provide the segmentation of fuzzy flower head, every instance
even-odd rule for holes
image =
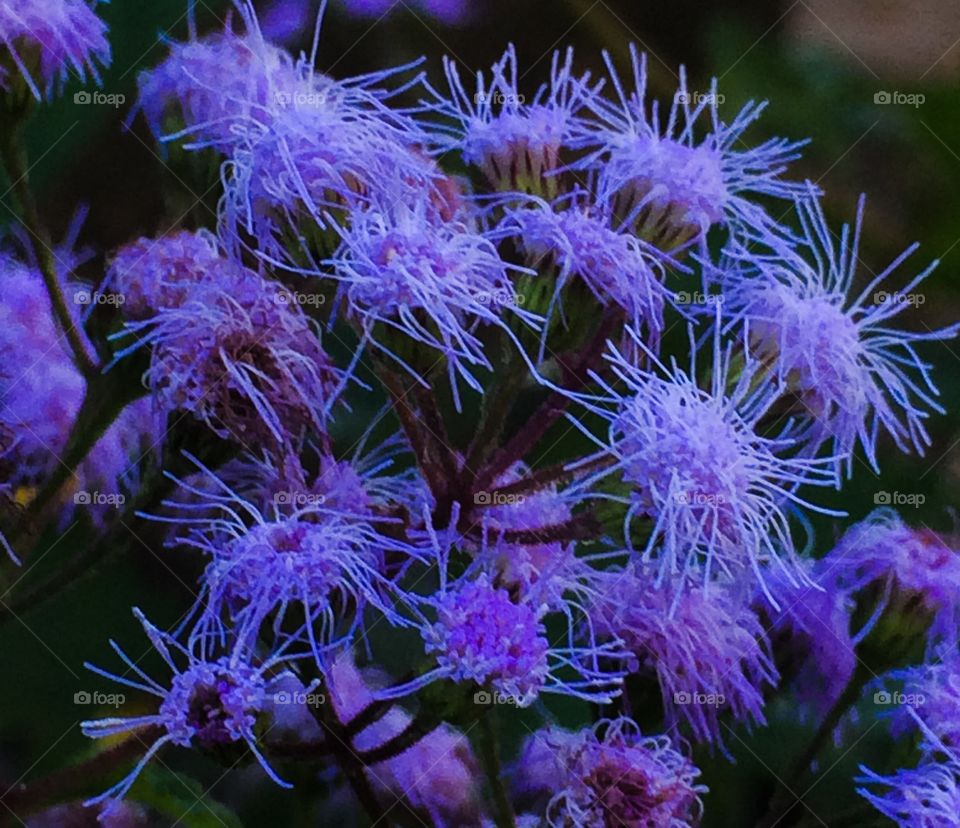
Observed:
[[[714,81],[707,95],[689,91],[685,72],[681,69],[680,84],[664,121],[658,102],[648,102],[646,58],[631,47],[634,89],[627,92],[616,73],[609,55],[604,55],[618,96],[615,102],[594,98],[596,121],[593,134],[584,140],[583,145],[596,148],[576,167],[600,169],[599,193],[626,225],[665,251],[702,238],[713,225],[768,227],[774,222],[745,196],[763,195],[778,198],[792,198],[800,187],[779,178],[789,162],[795,159],[801,144],[775,138],[749,149],[742,149],[742,135],[760,115],[765,105],[749,102],[729,125],[720,120],[718,105],[721,100]],[[705,114],[709,124],[705,135],[701,139],[697,122]]]
[[[96,674],[156,697],[159,701],[157,712],[128,718],[117,717],[81,722],[82,733],[92,738],[105,738],[157,728],[160,734],[131,772],[122,780],[102,794],[88,801],[88,805],[121,800],[152,757],[167,743],[203,750],[245,743],[272,780],[285,787],[291,787],[279,778],[266,762],[257,745],[255,726],[260,715],[264,712],[271,683],[270,673],[283,659],[279,656],[260,664],[253,664],[243,643],[236,643],[230,652],[218,654],[211,652],[205,637],[192,634],[185,645],[150,624],[138,609],[133,613],[143,627],[152,645],[173,673],[168,686],[151,679],[112,641],[111,645],[126,665],[126,676],[116,675],[89,664],[87,668]]]
[[[940,641],[957,642],[960,629],[960,555],[940,536],[928,529],[914,529],[906,525],[894,510],[883,508],[874,511],[863,521],[850,528],[824,560],[838,588],[853,593],[874,585],[891,608],[913,613],[918,608],[932,622],[927,635],[931,644]],[[864,636],[868,630],[861,630],[857,636]]]
[[[951,646],[939,653],[941,660],[896,672],[891,676],[903,682],[903,697],[912,703],[897,708],[893,730],[895,734],[916,729],[919,720],[924,750],[932,754],[944,751],[960,754],[960,657]]]
[[[765,236],[770,253],[734,252],[728,302],[733,314],[747,324],[751,345],[760,358],[772,362],[777,380],[787,385],[812,421],[804,437],[815,446],[827,443],[837,456],[847,456],[848,473],[852,467],[852,454],[857,445],[863,449],[875,470],[879,432],[889,433],[900,450],[922,452],[931,442],[923,424],[932,410],[943,414],[927,365],[921,361],[913,346],[918,342],[954,337],[960,326],[918,333],[891,328],[891,320],[916,304],[916,287],[930,274],[937,262],[926,268],[899,292],[880,289],[886,279],[917,247],[911,246],[870,282],[856,298],[851,293],[857,266],[864,203],[861,198],[853,231],[846,225],[835,244],[819,204],[811,198],[796,205],[804,235],[798,244],[769,235]]]
[[[663,328],[663,314],[668,292],[663,284],[664,268],[658,252],[632,234],[615,231],[605,217],[572,201],[565,204],[543,204],[511,210],[498,229],[499,233],[515,238],[526,254],[531,267],[538,268],[549,262],[557,269],[557,282],[551,306],[559,304],[561,315],[565,318],[561,293],[572,281],[583,285],[602,306],[618,306],[634,329],[642,332],[655,349]]]
[[[548,653],[550,648],[545,629],[535,607],[513,602],[506,590],[493,588],[486,576],[482,577],[446,594],[438,602],[436,624],[425,630],[426,650],[436,654],[439,668],[457,680],[471,680],[517,699],[519,704],[528,704],[545,685],[549,669]]]
[[[861,768],[863,775],[857,780],[861,785],[879,786],[882,791],[874,791],[867,787],[858,788],[858,793],[883,815],[904,828],[950,828],[957,824],[957,815],[960,811],[960,769],[955,762],[944,763],[928,762],[915,769],[903,769],[890,776],[883,776],[865,768]]]
[[[635,723],[625,718],[602,721],[573,740],[563,740],[558,746],[561,776],[557,781],[561,790],[549,803],[546,822],[552,827],[621,825],[639,828],[654,826],[661,828],[693,828],[700,823],[702,812],[701,796],[706,792],[705,786],[697,784],[699,770],[684,756],[675,749],[667,736],[643,737]]]
[[[456,389],[458,376],[478,391],[483,390],[470,371],[474,367],[491,368],[477,329],[479,325],[497,325],[510,334],[503,316],[509,312],[533,326],[538,318],[520,308],[509,275],[511,266],[502,260],[490,238],[457,221],[441,221],[431,216],[430,208],[421,200],[416,209],[395,203],[388,211],[370,210],[354,215],[333,265],[348,315],[357,320],[374,345],[419,377],[445,359],[452,386]],[[425,348],[426,354],[409,352]]]
[[[193,288],[202,283],[217,283],[222,272],[231,268],[231,263],[221,256],[216,239],[206,231],[178,231],[158,239],[142,238],[123,247],[115,253],[108,269],[106,283],[124,298],[123,311],[129,319],[143,320],[162,308],[175,308],[187,301]]]
[[[258,35],[238,35],[227,29],[223,34],[171,44],[169,56],[155,68],[142,72],[139,77],[139,105],[157,139],[168,139],[168,125],[181,122],[173,135],[187,133],[195,144],[213,146],[226,152],[236,140],[234,127],[259,117],[285,95],[292,97],[301,84],[300,75],[291,57],[281,49],[271,45]]]
[[[677,592],[668,585],[657,586],[656,573],[639,566],[622,573],[610,586],[595,609],[594,622],[598,629],[619,636],[632,654],[631,671],[656,674],[669,727],[686,721],[695,740],[723,746],[719,716],[728,709],[738,721],[763,723],[764,689],[776,686],[779,677],[774,666],[763,627],[737,584],[719,582],[701,586],[693,580]]]
[[[150,367],[144,377],[162,411],[189,411],[221,437],[245,442],[265,440],[276,446],[295,440],[308,428],[322,429],[341,383],[337,373],[320,344],[318,327],[291,301],[289,292],[239,265],[221,261],[216,280],[192,286],[182,304],[162,308],[142,322],[130,323],[120,336],[137,340],[120,353],[121,357],[145,345],[153,346]]]
[[[599,454],[584,461],[606,462],[606,469],[584,478],[579,487],[588,488],[615,470],[631,488],[625,520],[626,542],[633,549],[631,526],[635,517],[650,517],[654,523],[642,558],[658,558],[662,577],[696,570],[702,560],[705,579],[722,572],[733,576],[750,567],[761,577],[760,565],[767,561],[792,570],[795,557],[788,516],[791,504],[812,507],[793,493],[798,484],[829,485],[833,482],[830,461],[784,457],[789,441],[759,436],[754,427],[775,399],[775,393],[755,392],[756,365],[746,363],[735,381],[731,380],[732,344],[724,348],[715,336],[711,377],[707,389],[698,384],[697,355],[691,332],[692,363],[689,373],[659,364],[656,372],[643,369],[612,347],[607,359],[620,383],[617,388],[603,383],[608,396],[597,401],[580,399],[586,406],[609,421],[609,435]]]
[[[95,13],[91,5],[83,0],[0,0],[0,89],[9,88],[8,66],[18,71],[32,94],[38,101],[60,90],[72,72],[84,83],[89,79],[99,83],[98,65],[108,65],[110,61],[110,48],[106,35],[107,27]]]
[[[447,58],[444,63],[452,97],[438,106],[439,111],[455,121],[454,133],[448,144],[459,150],[465,162],[480,169],[493,187],[503,190],[531,192],[547,196],[556,194],[560,185],[561,152],[569,147],[574,137],[583,131],[581,112],[599,87],[589,85],[589,74],[577,79],[572,71],[573,51],[555,52],[552,57],[550,81],[539,88],[529,103],[520,91],[516,51],[512,44],[493,68],[489,83],[482,73],[478,73],[476,92],[468,93],[454,60]]]

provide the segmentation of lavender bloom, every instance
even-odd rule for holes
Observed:
[[[616,824],[658,826],[664,828],[695,828],[702,816],[701,796],[708,790],[696,782],[700,772],[688,759],[675,750],[668,736],[643,737],[635,723],[625,718],[599,721],[593,728],[585,730],[575,739],[563,739],[557,746],[557,777],[561,790],[551,801],[547,810],[547,824],[553,828],[565,828],[572,825],[606,825],[613,820]]]
[[[852,452],[859,443],[874,469],[878,468],[875,450],[881,429],[890,435],[900,450],[922,452],[931,443],[923,423],[931,410],[942,413],[928,365],[921,361],[914,348],[915,343],[954,337],[960,328],[957,324],[937,331],[911,332],[890,328],[890,321],[914,303],[914,290],[935,269],[935,261],[899,291],[880,290],[886,280],[918,247],[910,246],[853,298],[850,291],[857,266],[864,201],[859,202],[853,233],[846,225],[835,245],[820,205],[812,198],[796,204],[804,236],[799,242],[785,240],[769,234],[762,238],[770,253],[741,250],[731,253],[731,266],[736,273],[726,281],[728,305],[746,324],[751,345],[760,359],[774,362],[776,378],[797,395],[812,421],[803,437],[815,446],[830,442],[834,454],[847,457],[848,475],[852,468]]]
[[[281,631],[288,616],[296,623],[294,636],[305,640],[322,668],[329,652],[349,643],[361,624],[366,607],[377,608],[392,624],[409,624],[393,605],[403,597],[386,573],[386,556],[409,558],[416,550],[382,532],[391,522],[360,502],[344,508],[319,493],[293,492],[275,498],[267,514],[194,459],[203,474],[199,487],[178,480],[181,490],[196,498],[191,502],[166,502],[174,516],[154,518],[182,526],[184,531],[169,544],[180,543],[198,549],[209,558],[200,605],[202,628],[221,632],[225,620],[235,628],[259,630],[268,616],[276,640],[286,640],[290,633]]]
[[[862,767],[863,776],[858,779],[859,784],[882,786],[885,790],[876,794],[867,788],[858,788],[858,793],[868,801],[882,814],[904,828],[949,828],[956,825],[957,815],[960,811],[960,766],[954,761],[943,763],[925,763],[914,769],[903,769],[890,776],[884,776]]]
[[[137,339],[118,354],[118,359],[146,345],[153,346],[151,363],[145,377],[162,411],[186,410],[205,423],[219,436],[244,442],[265,439],[275,446],[285,446],[311,427],[321,430],[344,382],[321,347],[318,327],[292,301],[290,292],[237,264],[224,260],[217,265],[215,279],[192,285],[177,305],[159,308],[156,313],[140,322],[129,323],[119,337]],[[152,263],[149,258],[143,261],[145,279],[151,279]],[[201,246],[200,268],[206,266],[208,252]],[[126,278],[138,279],[135,271]]]
[[[454,133],[445,146],[449,149],[458,149],[466,163],[481,169],[490,183],[499,190],[527,191],[545,195],[555,194],[559,186],[560,155],[584,129],[581,113],[602,84],[590,85],[589,74],[577,79],[573,74],[573,51],[555,52],[552,57],[550,81],[539,88],[529,103],[520,91],[516,51],[512,45],[493,67],[489,84],[482,73],[478,73],[476,92],[468,93],[455,62],[445,58],[445,68],[451,95],[449,100],[442,99],[436,108],[441,114],[455,121]]]
[[[853,593],[872,585],[880,587],[881,600],[870,622],[856,635],[863,638],[889,605],[910,610],[918,603],[923,612],[929,616],[931,623],[927,636],[931,645],[941,641],[956,643],[960,634],[960,556],[939,536],[927,529],[914,529],[906,525],[894,510],[882,508],[874,511],[863,521],[850,528],[823,561],[838,589]]]
[[[240,742],[245,743],[270,778],[282,787],[292,787],[277,776],[261,754],[255,729],[259,716],[264,712],[272,681],[270,672],[287,657],[278,652],[267,661],[254,666],[245,645],[238,641],[229,652],[217,655],[204,636],[192,634],[185,646],[152,625],[137,608],[134,613],[154,648],[162,657],[174,675],[168,687],[150,678],[111,640],[111,646],[135,678],[110,673],[90,664],[84,665],[96,674],[157,697],[160,701],[156,713],[125,718],[117,717],[81,722],[83,733],[92,738],[105,738],[155,727],[163,731],[130,773],[107,791],[89,800],[87,804],[114,803],[122,799],[151,758],[166,744],[205,749],[212,749]]]
[[[638,332],[643,331],[652,348],[656,349],[663,326],[663,312],[668,293],[663,284],[664,274],[663,260],[656,250],[633,235],[612,230],[609,218],[582,206],[573,198],[569,203],[550,205],[544,203],[512,209],[497,228],[497,233],[514,238],[527,255],[529,266],[540,269],[549,262],[556,268],[557,278],[545,331],[549,330],[554,306],[559,305],[561,317],[567,318],[560,294],[573,279],[584,285],[601,305],[615,304],[625,313],[629,324]]]
[[[421,199],[414,208],[395,203],[388,211],[370,210],[354,215],[349,228],[343,231],[343,243],[332,263],[340,283],[339,296],[345,302],[348,315],[359,322],[365,338],[427,385],[423,374],[445,363],[459,410],[458,378],[477,391],[483,390],[471,371],[477,367],[492,369],[477,328],[482,324],[496,325],[512,336],[502,315],[507,310],[532,327],[539,318],[517,306],[509,273],[514,268],[502,259],[490,239],[461,221],[442,221],[433,215],[430,206]],[[424,368],[405,359],[411,347],[428,348]]]
[[[903,682],[903,693],[907,701],[907,707],[898,707],[894,713],[894,725],[893,730],[895,734],[916,729],[919,719],[924,751],[933,754],[944,751],[960,752],[960,657],[951,646],[937,654],[943,660],[895,672],[890,677]]]
[[[620,573],[604,593],[594,611],[594,624],[600,630],[620,637],[632,654],[631,672],[656,673],[668,727],[687,722],[696,741],[724,746],[718,717],[728,709],[737,721],[763,723],[764,687],[775,687],[779,678],[771,656],[765,630],[746,599],[741,585],[721,581],[702,586],[693,581],[677,588],[668,584],[658,585],[655,573],[639,565]]]
[[[756,386],[757,365],[747,360],[736,379],[732,374],[732,343],[723,349],[716,334],[708,389],[699,387],[696,350],[691,329],[691,366],[688,372],[661,364],[632,331],[632,342],[658,366],[658,373],[642,369],[611,346],[607,359],[619,383],[615,388],[599,378],[605,397],[575,396],[586,408],[609,422],[608,438],[601,442],[574,418],[573,423],[600,446],[600,451],[570,467],[603,463],[606,467],[583,478],[570,492],[588,494],[594,485],[615,471],[634,489],[624,502],[628,507],[624,522],[626,542],[633,552],[631,525],[636,517],[650,517],[654,523],[641,559],[658,559],[661,579],[698,570],[700,560],[705,564],[701,571],[707,580],[720,573],[735,576],[750,567],[763,583],[762,566],[772,564],[796,574],[795,551],[788,519],[788,508],[798,506],[824,511],[800,498],[794,490],[801,485],[832,485],[832,457],[821,460],[787,456],[791,440],[759,436],[754,428],[776,398],[776,390]]]
[[[592,101],[597,116],[593,133],[581,142],[586,147],[597,147],[574,167],[578,169],[600,168],[599,195],[627,225],[664,250],[680,247],[692,240],[702,240],[708,228],[721,223],[738,230],[745,227],[768,228],[775,224],[760,207],[748,200],[747,196],[763,195],[778,198],[792,198],[805,192],[805,187],[779,178],[804,142],[771,139],[751,149],[741,150],[743,134],[759,117],[766,104],[747,103],[729,125],[720,120],[718,105],[720,99],[714,79],[708,94],[691,93],[682,68],[677,89],[664,124],[658,102],[647,100],[646,57],[631,46],[634,90],[628,92],[617,75],[609,54],[604,55],[618,96],[614,103],[597,96]],[[709,133],[698,139],[697,120],[707,112]]]
[[[60,91],[71,71],[84,81],[90,78],[99,84],[98,64],[108,65],[110,61],[110,48],[106,35],[107,28],[88,3],[79,0],[0,0],[0,41],[34,97],[39,101]],[[0,66],[0,89],[8,89],[10,84],[4,68]]]

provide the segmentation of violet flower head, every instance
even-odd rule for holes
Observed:
[[[884,776],[862,767],[862,776],[857,780],[861,785],[878,786],[883,790],[876,791],[866,787],[858,788],[858,793],[874,806],[879,812],[903,828],[949,828],[956,825],[957,815],[960,811],[960,766],[955,762],[927,762],[914,769],[903,769],[890,776]]]
[[[676,590],[669,585],[657,585],[656,573],[637,565],[621,573],[606,590],[592,616],[597,629],[619,636],[632,655],[631,672],[654,674],[658,680],[668,728],[686,721],[695,740],[724,747],[719,718],[726,710],[739,722],[763,724],[764,690],[775,687],[779,679],[764,629],[756,613],[750,607],[741,584],[716,582],[703,586],[693,580]]]
[[[244,646],[238,642],[230,652],[216,654],[203,636],[191,636],[185,645],[150,624],[139,610],[133,612],[153,646],[173,673],[168,686],[149,678],[112,640],[110,645],[125,663],[125,675],[113,674],[89,664],[84,665],[96,674],[159,698],[157,712],[131,717],[115,717],[81,722],[82,733],[92,738],[105,738],[159,727],[160,734],[127,776],[103,793],[89,800],[86,804],[115,803],[124,797],[150,759],[166,744],[203,749],[213,749],[237,743],[245,744],[271,779],[282,787],[291,787],[276,775],[261,753],[255,728],[258,718],[264,711],[273,668],[284,661],[284,656],[277,654],[264,663],[254,664]]]
[[[605,57],[617,95],[616,102],[594,97],[595,120],[593,133],[581,142],[593,151],[574,166],[579,169],[600,168],[599,193],[626,225],[636,228],[639,235],[666,251],[700,239],[713,225],[768,228],[775,224],[763,210],[747,197],[760,195],[776,198],[792,198],[805,192],[805,186],[785,181],[780,177],[803,143],[774,138],[754,147],[743,150],[742,135],[760,116],[765,104],[747,103],[729,125],[721,120],[718,105],[721,100],[714,80],[707,95],[689,91],[685,71],[680,70],[679,87],[665,115],[657,102],[648,100],[646,57],[631,45],[633,89],[628,90],[620,80],[607,53]],[[698,137],[701,115],[708,121],[705,136]]]
[[[928,365],[919,358],[914,346],[919,343],[955,337],[960,326],[914,332],[892,328],[890,321],[917,303],[915,290],[937,265],[933,262],[899,291],[887,289],[886,280],[918,247],[913,244],[870,281],[856,297],[851,293],[857,268],[864,201],[859,202],[855,227],[844,226],[835,243],[818,202],[812,198],[796,203],[804,237],[798,241],[788,241],[771,234],[762,237],[770,252],[733,251],[731,265],[735,275],[724,277],[727,303],[734,317],[744,319],[752,347],[760,358],[773,362],[777,379],[798,397],[811,422],[803,437],[815,447],[826,442],[836,456],[845,457],[848,475],[852,470],[854,448],[861,447],[875,471],[878,467],[876,452],[880,432],[889,433],[900,450],[922,452],[931,443],[924,424],[931,411],[942,413]]]
[[[293,300],[289,291],[238,264],[223,259],[216,270],[216,278],[193,285],[179,305],[161,308],[142,321],[129,323],[118,338],[137,340],[119,353],[118,359],[144,346],[152,346],[151,364],[144,378],[162,411],[186,410],[222,437],[243,443],[265,439],[277,447],[297,440],[307,428],[322,429],[344,381],[320,346],[319,329]],[[151,262],[142,262],[149,277]],[[201,259],[206,262],[207,251],[201,248]]]
[[[547,810],[547,824],[553,828],[565,828],[572,825],[593,826],[611,824],[657,826],[661,828],[694,828],[699,824],[703,810],[701,797],[707,789],[696,782],[700,771],[684,756],[676,750],[668,736],[644,737],[634,722],[626,718],[599,721],[593,728],[585,730],[574,740],[564,739],[558,746],[561,791],[551,800]]]
[[[760,436],[754,428],[776,398],[776,390],[755,387],[757,365],[747,361],[734,382],[731,376],[732,343],[724,349],[715,335],[709,388],[699,386],[697,351],[691,330],[691,365],[688,372],[656,362],[656,371],[642,369],[612,346],[607,358],[618,383],[616,388],[601,380],[604,397],[576,396],[585,407],[609,422],[608,437],[598,453],[579,462],[604,462],[605,468],[584,478],[570,492],[586,491],[615,471],[632,487],[624,523],[626,543],[633,550],[631,525],[636,517],[650,517],[654,523],[641,558],[658,560],[661,579],[700,570],[707,580],[720,573],[735,577],[750,568],[762,579],[761,567],[771,563],[797,575],[795,550],[790,531],[789,510],[798,506],[824,512],[801,498],[794,490],[801,485],[833,485],[832,460],[790,457],[791,440]],[[636,347],[656,361],[634,332],[630,332]],[[588,434],[577,419],[573,423]]]
[[[519,88],[517,54],[512,44],[492,68],[489,82],[482,73],[477,73],[476,90],[468,92],[455,61],[449,58],[444,61],[451,99],[442,99],[436,108],[440,113],[454,121],[453,134],[447,142],[447,148],[457,149],[466,163],[480,169],[492,186],[500,190],[533,192],[545,196],[555,195],[560,186],[561,154],[584,131],[582,112],[601,84],[590,85],[588,73],[579,79],[573,75],[573,49],[552,55],[550,81],[539,88],[529,102]]]
[[[932,755],[945,751],[960,755],[960,658],[953,647],[947,647],[938,653],[939,659],[933,662],[894,672],[891,677],[903,683],[903,696],[907,704],[899,706],[894,713],[893,734],[919,729],[922,737],[922,749]]]
[[[928,529],[915,529],[905,524],[895,510],[883,508],[874,511],[866,519],[850,528],[823,561],[838,589],[852,593],[874,585],[881,596],[880,605],[871,620],[877,620],[885,606],[903,607],[915,612],[918,601],[921,612],[929,617],[928,642],[932,645],[942,641],[956,643],[960,637],[960,555],[940,536]],[[858,638],[864,637],[870,630],[866,627],[857,633]]]
[[[555,305],[562,319],[567,317],[559,294],[574,279],[583,284],[600,304],[618,306],[625,315],[628,323],[656,349],[664,325],[663,315],[668,293],[663,284],[664,266],[659,252],[630,233],[621,233],[611,228],[609,218],[583,207],[573,198],[568,203],[550,205],[543,203],[511,209],[496,231],[515,239],[526,254],[529,266],[541,269],[549,263],[556,267],[557,279],[545,332],[549,327]]]
[[[94,12],[95,0],[92,4],[79,0],[0,0],[0,88],[5,90],[10,84],[4,64],[10,63],[19,72],[33,96],[38,100],[51,96],[62,88],[71,72],[82,81],[90,79],[100,84],[98,65],[107,66],[110,61],[110,47],[106,36],[107,26]]]
[[[331,262],[340,285],[338,294],[346,304],[347,314],[359,322],[368,341],[426,384],[425,374],[445,365],[459,408],[458,379],[478,391],[483,391],[471,369],[491,367],[477,328],[482,325],[498,325],[516,341],[503,317],[509,313],[532,328],[540,318],[520,308],[509,275],[513,267],[502,259],[492,241],[461,221],[443,221],[433,214],[432,207],[421,199],[415,208],[396,203],[386,211],[374,209],[355,214],[336,258]]]

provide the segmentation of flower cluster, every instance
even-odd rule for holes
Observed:
[[[169,745],[233,766],[248,752],[273,782],[322,780],[346,811],[362,806],[379,823],[397,800],[408,813],[434,825],[696,826],[711,805],[694,759],[698,745],[730,758],[731,736],[777,722],[770,701],[836,726],[867,684],[865,653],[884,652],[881,680],[899,680],[937,702],[892,717],[891,735],[912,734],[921,764],[890,776],[863,770],[864,797],[902,825],[954,824],[960,775],[960,561],[952,541],[882,508],[848,530],[828,553],[814,524],[846,516],[822,503],[852,477],[861,457],[876,471],[885,445],[920,454],[932,443],[926,421],[942,410],[923,346],[956,335],[960,325],[911,333],[893,325],[909,305],[875,298],[915,247],[869,280],[857,268],[864,210],[834,238],[814,186],[786,176],[803,142],[779,138],[747,143],[765,105],[750,102],[726,120],[716,87],[694,96],[685,77],[668,103],[650,96],[645,57],[632,48],[629,76],[578,73],[572,50],[554,53],[546,82],[526,98],[515,47],[469,83],[450,59],[440,88],[414,63],[343,80],[317,72],[320,22],[309,54],[293,55],[267,38],[250,0],[239,0],[225,27],[202,35],[190,14],[190,36],[139,78],[138,114],[170,155],[219,167],[216,220],[134,240],[107,254],[103,279],[78,281],[79,255],[0,256],[0,491],[0,527],[24,557],[37,527],[76,515],[74,490],[130,494],[129,520],[141,521],[173,554],[195,561],[196,591],[170,632],[135,614],[171,675],[155,680],[116,644],[120,672],[90,668],[150,699],[128,714],[83,722],[88,737],[134,736],[149,746],[127,776],[89,803],[114,816],[147,764]],[[37,98],[57,87],[68,69],[90,75],[109,55],[102,24],[80,0],[0,2],[1,71],[11,60]],[[532,733],[517,764],[501,768],[500,722],[522,722]],[[467,4],[420,1],[407,9],[460,21]],[[90,509],[94,551],[119,545],[102,513]],[[73,309],[67,295],[78,286],[108,300]],[[387,2],[348,3],[359,14],[387,13]],[[905,670],[896,658],[917,650],[926,661]],[[934,270],[931,264],[905,280],[907,293]],[[8,533],[8,510],[31,531]]]

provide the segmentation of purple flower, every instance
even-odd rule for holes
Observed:
[[[71,72],[84,82],[90,78],[99,84],[98,64],[107,66],[110,61],[110,48],[106,35],[107,27],[84,0],[0,0],[0,40],[36,100],[51,96],[62,88]],[[0,67],[0,88],[6,89],[10,86],[4,70]]]
[[[618,636],[632,655],[631,672],[652,673],[658,678],[668,728],[686,721],[696,741],[724,746],[718,716],[728,709],[737,721],[763,723],[764,689],[775,687],[779,678],[765,633],[740,584],[716,582],[703,586],[693,581],[675,589],[671,584],[658,585],[655,573],[639,565],[620,573],[603,594],[593,616],[597,630]]]
[[[200,261],[192,267],[207,269],[205,281],[190,284],[188,291],[154,295],[160,300],[171,299],[179,304],[163,307],[142,321],[129,323],[118,338],[137,340],[119,353],[118,359],[146,345],[152,346],[151,364],[145,376],[161,411],[187,410],[209,426],[217,435],[243,443],[265,439],[275,447],[298,441],[304,430],[313,427],[321,430],[344,382],[321,347],[318,326],[295,304],[290,291],[225,258],[212,270],[206,246],[199,244]],[[123,277],[143,289],[156,275],[154,255],[142,258],[143,276],[134,268]]]
[[[516,51],[512,44],[493,67],[489,82],[478,72],[476,92],[467,92],[454,59],[444,59],[451,96],[449,100],[441,99],[436,108],[443,115],[454,120],[456,126],[446,148],[459,150],[465,162],[481,169],[490,183],[497,189],[528,191],[548,196],[556,194],[559,186],[560,155],[584,129],[581,114],[599,86],[589,86],[589,74],[576,79],[572,70],[573,51],[555,52],[552,57],[550,81],[539,88],[529,103],[520,91]]]
[[[923,423],[931,410],[942,413],[928,367],[914,351],[914,343],[954,337],[960,326],[914,333],[890,327],[890,321],[917,301],[915,290],[937,263],[926,268],[899,292],[879,288],[918,246],[911,246],[869,282],[856,298],[850,294],[857,265],[864,204],[861,198],[853,231],[846,225],[835,244],[819,204],[812,198],[796,204],[804,235],[798,243],[767,234],[763,239],[770,252],[740,249],[732,253],[729,266],[735,273],[724,277],[728,306],[747,326],[750,342],[759,359],[772,361],[776,378],[797,395],[810,422],[804,436],[814,447],[829,442],[835,455],[846,457],[848,474],[852,468],[854,448],[859,444],[876,470],[877,439],[881,429],[890,435],[901,450],[922,452],[931,443]]]
[[[185,646],[150,624],[137,608],[133,611],[153,646],[173,673],[168,687],[148,677],[112,640],[110,644],[126,665],[125,675],[112,674],[88,663],[86,667],[97,674],[159,698],[157,712],[131,717],[117,717],[81,722],[83,733],[92,738],[102,738],[159,727],[161,733],[134,768],[126,777],[103,793],[87,801],[89,805],[121,800],[152,757],[167,743],[205,750],[242,742],[249,748],[270,778],[282,787],[291,787],[270,768],[257,745],[256,724],[264,710],[271,684],[270,671],[285,658],[279,655],[255,666],[245,646],[239,640],[230,652],[216,655],[205,636],[192,635]]]
[[[608,439],[600,441],[575,419],[574,424],[600,446],[600,452],[571,465],[605,464],[603,469],[587,476],[569,490],[589,498],[593,486],[615,471],[633,488],[629,498],[620,498],[628,508],[624,524],[627,545],[633,550],[631,526],[635,518],[647,517],[653,520],[642,559],[658,559],[662,579],[696,570],[702,560],[705,579],[723,573],[734,576],[751,567],[762,580],[761,566],[772,564],[795,572],[795,554],[788,517],[790,507],[802,506],[820,511],[794,493],[798,485],[832,485],[832,458],[817,460],[789,456],[790,440],[761,436],[754,428],[777,397],[776,389],[765,389],[754,381],[760,366],[747,360],[734,380],[731,367],[732,345],[724,349],[716,335],[708,388],[699,386],[698,356],[691,332],[691,366],[688,372],[656,362],[657,372],[642,369],[611,346],[607,359],[618,382],[615,387],[602,381],[603,397],[575,396],[583,405],[609,422]],[[631,331],[636,348],[652,360],[656,359]]]
[[[877,794],[864,787],[858,788],[858,793],[868,801],[882,814],[904,828],[949,828],[956,825],[957,815],[960,811],[960,766],[955,762],[940,763],[928,762],[915,769],[903,769],[890,776],[883,776],[865,768],[861,768],[863,775],[857,780],[860,784],[880,786],[885,789]]]
[[[617,305],[626,315],[628,323],[638,332],[643,331],[652,348],[656,349],[663,326],[664,305],[668,294],[663,284],[664,270],[662,258],[656,250],[633,235],[612,230],[609,219],[572,201],[566,204],[525,206],[510,210],[497,229],[497,233],[513,238],[526,254],[528,266],[541,271],[547,265],[553,265],[557,274],[555,290],[545,330],[549,327],[553,307],[558,305],[561,319],[568,318],[561,293],[574,279],[584,285],[601,305]]]
[[[960,555],[938,535],[928,529],[914,529],[906,525],[894,510],[882,508],[874,511],[863,521],[851,527],[822,562],[838,589],[853,593],[872,585],[879,586],[880,603],[867,626],[856,634],[859,640],[869,632],[870,624],[878,620],[886,606],[899,607],[910,611],[917,603],[932,622],[927,635],[931,644],[941,641],[957,643],[960,629]]]
[[[459,407],[458,378],[479,392],[483,388],[472,374],[475,368],[492,369],[478,328],[482,325],[497,325],[515,340],[502,317],[507,310],[532,327],[539,318],[519,307],[509,275],[516,268],[502,259],[492,241],[463,221],[442,220],[433,214],[432,207],[421,199],[415,208],[396,203],[386,211],[371,209],[354,215],[332,266],[349,316],[358,322],[366,339],[427,385],[424,373],[445,366]],[[427,350],[422,359],[406,358],[412,346]]]
[[[702,240],[707,230],[714,225],[767,228],[775,224],[762,209],[746,198],[751,194],[790,199],[805,192],[803,185],[783,181],[780,176],[803,143],[774,138],[752,148],[745,148],[741,136],[759,117],[765,105],[749,102],[729,125],[720,120],[718,105],[722,100],[713,81],[707,95],[689,91],[685,72],[681,69],[679,87],[664,118],[657,102],[647,100],[646,57],[631,46],[634,87],[628,91],[619,79],[608,54],[604,55],[618,96],[614,103],[597,96],[593,98],[596,120],[593,132],[581,144],[594,150],[574,166],[578,169],[599,169],[598,194],[628,226],[635,227],[639,235],[667,251],[693,240]],[[702,137],[698,137],[698,121],[705,112],[708,121]]]
[[[572,825],[598,825],[655,826],[659,828],[693,828],[698,825],[702,814],[701,796],[707,792],[705,786],[697,784],[699,770],[684,756],[675,750],[668,736],[643,737],[634,722],[625,718],[599,721],[593,728],[584,730],[574,739],[564,738],[556,745],[557,761],[554,789],[560,789],[547,808],[547,821],[551,828],[565,828]]]
[[[919,721],[919,729],[923,737],[923,749],[932,755],[943,751],[960,752],[960,656],[950,647],[937,654],[941,660],[895,672],[890,676],[903,683],[903,699],[906,706],[901,706],[896,709],[893,729],[895,734],[916,729]]]

